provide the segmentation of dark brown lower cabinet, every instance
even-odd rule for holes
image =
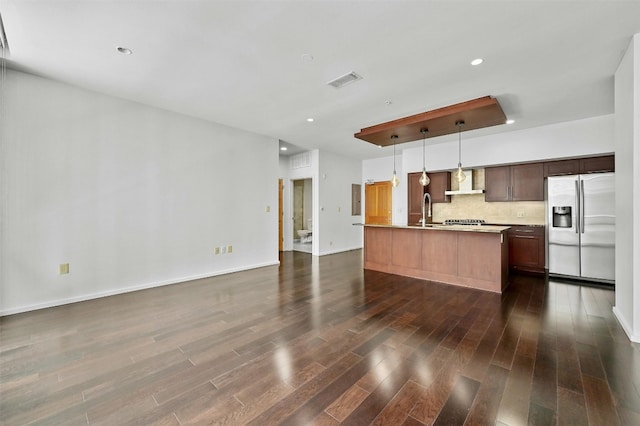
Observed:
[[[512,225],[511,229],[508,231],[509,247],[509,266],[511,270],[535,273],[545,273],[545,231],[543,226]]]

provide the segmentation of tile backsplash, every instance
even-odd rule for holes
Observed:
[[[515,202],[485,202],[485,194],[481,194],[459,195],[451,195],[451,203],[436,203],[432,205],[433,222],[441,222],[447,219],[484,219],[487,223],[504,224],[522,224],[545,225],[545,201]],[[475,169],[473,173],[474,184],[472,189],[484,189],[484,169]],[[457,181],[452,180],[452,190],[458,189]]]

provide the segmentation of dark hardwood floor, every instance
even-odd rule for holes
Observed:
[[[361,250],[316,258],[304,253],[284,252],[281,267],[269,267],[0,318],[0,422],[7,425],[34,424],[57,425],[195,424],[386,425],[455,425],[640,424],[640,346],[630,342],[612,314],[614,291],[557,282],[531,276],[510,276],[511,286],[501,295],[363,270]]]

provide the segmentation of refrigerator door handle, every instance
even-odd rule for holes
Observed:
[[[580,206],[580,202],[579,193],[580,195],[579,186],[579,182],[577,179],[575,182],[575,192],[576,220],[576,227],[575,232],[578,233],[580,232],[581,216]]]
[[[581,217],[580,221],[581,233],[584,234],[585,232],[585,199],[584,186],[584,182],[581,178],[580,181],[580,202],[581,200],[580,211]]]

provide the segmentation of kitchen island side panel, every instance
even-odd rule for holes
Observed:
[[[430,233],[422,238],[423,255],[422,264],[422,269],[426,272],[434,274],[453,275],[458,275],[458,240],[456,232],[443,231]]]
[[[394,229],[392,233],[392,255],[391,259],[393,266],[403,268],[420,270],[422,267],[422,261],[423,257],[422,250],[422,235],[419,233],[409,229]]]
[[[403,227],[365,226],[364,268],[389,273],[421,279],[474,288],[500,293],[506,288],[508,281],[508,244],[505,232],[474,232],[453,230]]]
[[[364,259],[365,269],[369,269],[378,270],[384,272],[388,272],[379,268],[389,264],[392,256],[392,233],[393,229],[381,227],[373,228],[369,227],[365,227],[364,240],[364,246],[370,249],[364,251]]]

